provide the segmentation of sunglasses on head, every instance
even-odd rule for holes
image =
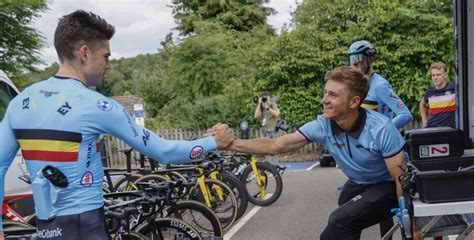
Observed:
[[[358,53],[360,54],[353,54],[349,55],[349,63],[350,65],[354,63],[359,62],[363,60],[368,58],[368,56]]]

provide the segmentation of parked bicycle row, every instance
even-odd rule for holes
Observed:
[[[114,239],[196,239],[221,238],[245,212],[249,202],[256,205],[267,206],[275,202],[282,193],[282,181],[280,172],[285,169],[265,162],[257,162],[255,157],[241,154],[221,152],[210,153],[201,159],[192,163],[184,165],[155,165],[154,161],[149,161],[144,157],[137,159],[140,167],[132,168],[132,148],[119,150],[127,156],[126,168],[107,168],[104,172],[104,208],[108,230]],[[7,237],[29,234],[34,237],[36,220],[34,214],[17,220],[9,222],[5,226],[5,233]]]

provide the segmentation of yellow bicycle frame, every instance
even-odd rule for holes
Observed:
[[[207,206],[211,209],[211,201],[213,197],[210,190],[208,185],[205,184],[205,178],[204,169],[199,168],[197,169],[200,174],[201,175],[197,178],[197,182],[200,189],[202,193]],[[213,187],[215,188],[217,194],[220,201],[224,201],[224,195],[222,190],[220,186],[215,184]],[[216,179],[217,181],[217,177],[218,171],[215,170],[211,172],[210,177],[212,179]]]
[[[250,166],[251,166],[256,178],[258,186],[259,186],[260,190],[260,197],[263,201],[265,197],[265,193],[266,181],[267,181],[266,177],[261,175],[260,172],[257,167],[257,161],[255,156],[252,156],[250,160]]]

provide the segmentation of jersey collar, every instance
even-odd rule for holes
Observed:
[[[356,139],[358,139],[361,133],[366,121],[366,112],[364,109],[360,108],[360,114],[358,118],[352,127],[347,134],[352,137]],[[330,119],[332,134],[334,135],[342,133],[344,133],[344,131],[335,121],[331,120]]]
[[[60,79],[73,80],[80,82],[81,84],[87,88],[86,84],[85,84],[80,80],[75,78],[67,77],[62,76],[54,75],[54,78]]]

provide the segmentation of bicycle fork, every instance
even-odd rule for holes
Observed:
[[[261,175],[260,172],[257,167],[257,161],[255,156],[252,156],[251,159],[250,164],[255,175],[257,182],[258,185],[260,189],[260,197],[263,201],[265,197],[265,195],[266,177]]]
[[[205,183],[205,179],[204,170],[200,169],[198,169],[201,175],[197,178],[197,181],[202,194],[207,206],[210,208],[212,207],[211,205],[211,201],[213,197],[209,188],[209,186]],[[224,196],[221,187],[215,184],[214,184],[213,188],[215,189],[219,199],[222,203],[224,200]],[[217,179],[217,172],[213,172],[212,174],[211,172],[211,179]]]

